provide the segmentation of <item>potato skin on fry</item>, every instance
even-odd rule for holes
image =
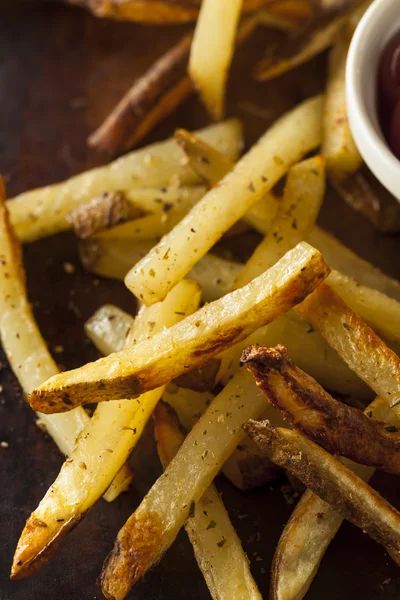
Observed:
[[[255,376],[257,383],[273,406],[281,411],[284,417],[292,426],[331,453],[347,457],[357,462],[396,474],[400,474],[400,434],[397,429],[375,420],[370,419],[359,410],[335,400],[311,377],[295,366],[289,359],[285,347],[267,348],[254,344],[243,352],[241,360]]]
[[[244,426],[246,433],[252,437],[272,461],[296,475],[305,485],[344,517],[359,527],[379,543],[383,545],[396,563],[400,565],[400,513],[366,483],[326,451],[297,432],[287,429],[275,428],[267,421],[259,422],[250,419]]]

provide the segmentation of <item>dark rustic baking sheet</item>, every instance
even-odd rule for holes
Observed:
[[[101,120],[137,76],[184,31],[180,27],[161,29],[98,21],[79,10],[47,5],[25,6],[0,15],[0,171],[7,176],[10,196],[34,186],[54,182],[105,160],[86,149],[85,138]],[[58,472],[63,460],[52,442],[40,432],[3,355],[1,354],[0,439],[10,445],[0,450],[0,600],[89,600],[102,597],[94,582],[118,530],[160,472],[150,427],[132,458],[137,477],[130,491],[109,506],[102,499],[77,529],[66,539],[52,562],[33,578],[14,583],[7,580],[13,552],[24,522]],[[84,339],[83,322],[103,303],[112,302],[131,312],[136,308],[134,300],[119,282],[97,281],[80,269],[72,235],[66,233],[25,247],[24,254],[30,296],[40,328],[51,349],[62,343],[64,352],[55,356],[67,369],[97,357],[95,349]],[[392,600],[400,598],[400,573],[383,549],[350,524],[345,524],[331,545],[307,598],[311,600]],[[239,115],[245,123],[247,144],[253,142],[279,113],[323,87],[325,61],[323,57],[272,84],[257,84],[250,79],[250,67],[263,50],[268,32],[264,31],[242,51],[235,64],[230,93],[230,114]],[[265,598],[268,594],[269,569],[276,543],[292,507],[285,502],[283,491],[284,480],[246,494],[237,491],[221,476],[217,484],[249,556],[255,578]],[[182,532],[163,560],[130,595],[131,600],[168,600],[205,599],[209,596],[185,536]],[[359,253],[393,276],[399,276],[399,237],[383,237],[331,192],[322,210],[321,223]],[[205,113],[195,100],[190,101],[175,115],[157,129],[149,139],[166,138],[177,125],[191,128],[207,124]],[[391,501],[400,507],[400,480],[381,473],[373,478],[373,485]],[[67,260],[76,266],[74,274],[66,274],[62,266]]]

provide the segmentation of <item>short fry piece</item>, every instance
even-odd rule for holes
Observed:
[[[194,514],[188,518],[185,524],[185,529],[192,544],[197,562],[201,570],[213,599],[218,600],[231,600],[238,597],[248,600],[261,600],[261,596],[249,568],[248,560],[243,550],[239,539],[233,527],[221,498],[215,486],[211,484],[198,502],[194,509]],[[174,411],[166,404],[161,402],[157,406],[154,413],[155,432],[158,454],[165,469],[174,458],[185,438],[185,433],[181,431],[179,421]]]
[[[134,322],[134,318],[124,311],[113,305],[102,305],[86,322],[84,327],[86,335],[88,336],[99,351],[104,355],[121,350],[125,344],[126,338]]]
[[[383,545],[396,563],[400,565],[400,513],[366,483],[359,478],[349,469],[324,450],[297,432],[287,429],[273,427],[268,421],[260,422],[250,420],[243,428],[251,436],[273,462],[288,470],[297,477],[310,489],[339,513],[367,533],[379,543]]]
[[[328,171],[341,179],[356,172],[362,164],[362,159],[351,133],[350,126],[348,121],[346,99],[346,85],[345,78],[347,55],[352,33],[345,28],[340,33],[330,53],[329,60],[329,71],[325,97],[324,120],[324,138],[322,148],[322,153],[325,157]]]
[[[310,295],[296,310],[300,316],[309,322],[326,340],[357,375],[380,397],[400,415],[400,359],[335,293],[328,285],[323,283],[317,289],[314,294]]]
[[[186,167],[179,168],[184,154],[174,139],[162,141],[123,156],[107,165],[86,171],[63,182],[23,193],[7,202],[11,221],[21,242],[32,241],[68,229],[69,225],[65,217],[72,208],[106,192],[120,191],[125,192],[138,188],[168,186],[175,173],[182,184],[196,183],[196,177],[192,170]],[[234,160],[239,156],[242,140],[242,130],[240,122],[236,120],[231,120],[206,128],[199,132],[199,136]]]
[[[231,60],[233,55],[235,38],[243,0],[203,0],[192,43],[189,64],[189,74],[210,114],[217,120],[223,117],[224,110],[226,82]]]
[[[396,474],[400,474],[400,438],[399,431],[387,426],[382,422],[370,419],[357,409],[333,399],[316,381],[293,364],[287,357],[287,350],[282,346],[271,348],[254,345],[246,349],[242,355],[242,362],[246,364],[255,377],[258,385],[274,407],[280,410],[286,420],[296,429],[331,453],[346,457],[356,462]]]
[[[122,400],[99,405],[81,435],[79,441],[70,457],[64,464],[55,482],[50,488],[37,508],[30,516],[20,538],[14,557],[11,576],[15,579],[25,577],[35,572],[53,556],[62,540],[74,526],[80,522],[110,484],[114,476],[125,462],[140,438],[142,432],[156,404],[162,395],[164,389],[156,389],[140,397],[136,401]],[[184,280],[173,290],[162,304],[142,310],[133,326],[132,334],[138,338],[146,337],[178,322],[186,312],[192,312],[197,308],[200,298],[200,292],[196,284],[188,280]]]
[[[275,263],[289,250],[306,237],[309,231],[314,224],[325,194],[325,161],[320,155],[295,164],[288,173],[283,199],[277,213],[265,238],[258,246],[243,268],[235,284],[239,288]]]
[[[304,597],[310,586],[326,550],[342,523],[343,517],[317,496],[312,491],[306,490],[293,512],[281,536],[273,561],[271,580],[271,600],[291,600],[295,598],[300,600]],[[378,397],[363,411],[368,417],[377,419],[395,427],[399,426],[400,422],[393,411]],[[372,469],[343,460],[344,464],[350,468],[365,481],[369,480],[373,473]]]
[[[114,548],[106,560],[100,580],[103,593],[107,598],[124,599],[130,589],[162,556],[173,542],[180,529],[229,455],[244,436],[241,426],[250,415],[260,414],[268,407],[264,397],[254,384],[249,373],[242,369],[214,400],[186,438],[178,452],[161,477],[155,483],[139,506],[119,532]],[[270,406],[271,417],[276,410]]]
[[[298,161],[304,154],[319,144],[321,140],[321,121],[322,97],[315,97],[301,104],[276,122],[215,188],[211,189],[204,197],[172,231],[163,238],[156,247],[129,272],[125,280],[127,287],[146,304],[151,304],[161,298],[198,262],[229,228],[245,214],[249,208],[264,196],[285,173],[293,163]]]
[[[75,370],[54,377],[30,394],[31,405],[49,413],[67,411],[81,404],[90,402],[95,398],[97,402],[135,396],[165,384],[187,370],[201,365],[223,350],[246,338],[252,331],[278,317],[299,302],[317,286],[328,274],[329,270],[320,253],[303,242],[289,252],[273,267],[248,285],[204,307],[178,324],[146,341]]]

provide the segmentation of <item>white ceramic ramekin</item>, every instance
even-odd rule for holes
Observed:
[[[367,165],[384,186],[400,201],[400,161],[391,151],[381,131],[378,120],[377,111],[377,74],[379,59],[386,44],[396,31],[400,30],[400,0],[375,0],[366,12],[360,22],[353,37],[348,56],[346,72],[346,85],[347,107],[350,126],[353,136],[361,154]]]

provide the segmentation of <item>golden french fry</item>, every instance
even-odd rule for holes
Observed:
[[[66,411],[95,398],[97,402],[134,396],[163,385],[187,370],[200,366],[223,350],[246,338],[252,331],[278,317],[299,302],[317,286],[328,274],[329,270],[320,253],[305,243],[301,243],[287,254],[269,270],[246,286],[202,308],[179,324],[143,342],[78,369],[54,377],[31,393],[29,399],[33,407],[49,413]]]
[[[279,119],[235,166],[217,186],[209,191],[204,197],[171,232],[162,238],[158,245],[129,272],[125,280],[127,287],[146,304],[150,304],[164,297],[168,290],[187,274],[196,262],[198,262],[228,229],[246,213],[249,208],[264,196],[287,171],[291,165],[321,142],[321,114],[323,99],[319,96],[306,101]]]
[[[162,395],[164,389],[156,389],[140,397],[136,401],[124,400],[101,404],[97,408],[93,416],[84,429],[74,450],[63,466],[55,482],[49,489],[37,508],[30,516],[22,533],[15,553],[11,575],[13,579],[25,577],[37,571],[56,551],[62,540],[77,523],[81,520],[109,486],[113,478],[122,466],[137,443],[146,424],[155,406]],[[195,311],[200,299],[200,291],[196,283],[184,279],[168,296],[164,302],[149,309],[142,309],[133,325],[132,335],[139,339],[144,339],[178,322],[185,314]]]
[[[125,155],[107,165],[86,171],[63,182],[23,193],[7,202],[12,224],[20,241],[29,242],[68,229],[69,225],[65,217],[71,209],[103,193],[116,191],[131,192],[135,188],[168,186],[175,176],[183,184],[196,183],[196,176],[190,168],[180,167],[184,154],[174,139],[156,143]],[[238,120],[230,120],[223,123],[211,126],[199,132],[200,137],[211,144],[234,160],[238,157],[242,142],[242,127]]]
[[[189,517],[185,524],[185,529],[192,544],[197,562],[205,579],[211,595],[214,600],[231,600],[238,597],[250,600],[261,600],[261,596],[250,571],[248,560],[243,550],[239,539],[233,527],[221,498],[215,486],[211,484],[198,502],[194,509],[194,514]],[[158,454],[165,469],[174,458],[185,438],[185,433],[181,431],[180,424],[176,414],[169,405],[161,402],[157,406],[154,414],[155,432]]]

